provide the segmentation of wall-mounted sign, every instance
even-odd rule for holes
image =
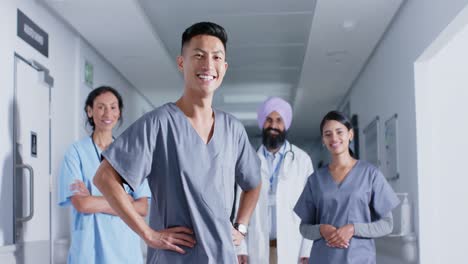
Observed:
[[[33,157],[37,157],[37,133],[32,131],[31,132],[31,156]]]
[[[22,12],[18,8],[17,13],[17,36],[24,40],[24,41],[30,45],[45,56],[48,57],[48,49],[49,45],[48,38],[48,34],[36,24]]]
[[[364,133],[365,161],[366,160],[371,163],[377,167],[381,167],[380,148],[380,119],[377,115],[367,126],[363,131]]]
[[[385,140],[386,162],[386,167],[387,171],[386,176],[388,180],[396,180],[400,178],[399,169],[398,158],[399,154],[398,147],[398,116],[396,113],[385,122]]]
[[[90,62],[86,61],[85,60],[84,71],[84,79],[85,83],[88,87],[92,89],[93,87],[93,79],[94,71],[93,66]]]

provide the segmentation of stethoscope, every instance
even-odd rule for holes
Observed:
[[[285,160],[288,154],[291,155],[291,159],[293,162],[295,158],[295,154],[292,148],[292,144],[288,142],[284,144],[289,144],[289,150],[285,151],[279,165],[282,165],[283,161]]]
[[[100,155],[97,147],[95,143],[93,138],[93,134],[92,133],[90,137],[94,147],[95,152],[97,156],[99,162],[103,161],[102,160],[102,159],[101,155]],[[112,139],[115,140],[115,138],[116,137],[112,136]]]
[[[293,162],[295,158],[295,154],[292,148],[292,144],[288,142],[287,144],[289,144],[289,150],[285,151],[283,155],[284,157],[285,159],[289,153],[291,155],[291,159]]]
[[[287,155],[289,154],[291,155],[291,159],[293,162],[295,158],[295,154],[292,149],[292,145],[293,144],[289,143],[289,150],[287,150],[284,154],[285,159]]]
[[[283,154],[281,158],[273,172],[269,178],[270,186],[270,193],[273,189],[273,181],[276,175],[281,171],[283,166],[284,166],[284,161],[287,157],[288,153],[291,157],[291,161],[294,161],[295,157],[295,154],[292,148],[292,144],[288,142],[284,144],[289,144],[289,150],[286,150]]]

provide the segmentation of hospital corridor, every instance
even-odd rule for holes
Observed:
[[[125,263],[172,263],[285,264],[296,263],[467,264],[468,172],[464,167],[468,157],[468,0],[246,0],[226,1],[204,0],[1,0],[0,11],[0,264]]]

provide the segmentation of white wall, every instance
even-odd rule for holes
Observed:
[[[468,141],[464,139],[468,128],[466,103],[468,102],[468,75],[466,70],[468,65],[468,5],[464,10],[426,51],[415,65],[417,138],[419,187],[420,187],[420,233],[421,263],[468,263],[465,238],[468,237],[468,229],[464,228],[468,214],[466,203],[468,199],[468,193],[466,189],[468,185],[468,174],[462,164],[466,164]],[[451,241],[448,243],[439,243],[442,241]]]
[[[418,156],[416,126],[416,110],[415,103],[414,72],[413,65],[416,60],[438,35],[453,19],[468,2],[467,0],[434,0],[430,1],[424,0],[408,0],[402,7],[363,71],[352,87],[348,96],[352,113],[358,114],[361,130],[377,115],[382,119],[381,124],[395,113],[399,115],[398,132],[399,160],[401,179],[391,184],[397,192],[408,192],[415,207],[415,230],[419,235],[419,227],[420,218],[418,214],[418,204],[429,197],[418,196],[418,177],[426,176],[418,174],[418,167],[428,165],[418,163]],[[405,263],[401,255],[395,254],[381,263]],[[420,263],[433,263],[424,255],[420,255],[421,260],[425,259],[428,261]],[[384,146],[383,128],[381,134],[381,146]],[[435,255],[438,250],[440,243],[434,249]],[[441,226],[432,226],[433,229],[441,228]],[[363,153],[363,143],[361,143],[361,153]],[[381,155],[385,159],[383,147]],[[453,244],[449,239],[447,245]],[[421,254],[428,254],[423,250]],[[364,138],[361,132],[360,139]],[[383,252],[378,248],[378,253]]]
[[[327,164],[329,161],[329,156],[324,146],[322,146],[321,141],[317,140],[306,140],[298,141],[300,140],[291,139],[290,142],[294,144],[306,152],[309,156],[311,158],[314,170],[315,172],[318,168],[319,162],[322,161],[323,165]]]
[[[11,242],[13,238],[13,234],[11,228],[13,221],[12,217],[9,217],[13,211],[11,186],[13,181],[11,176],[13,172],[12,167],[13,158],[12,153],[12,120],[11,113],[12,109],[13,85],[13,50],[14,44],[12,36],[16,34],[16,27],[12,27],[13,17],[11,10],[14,10],[15,5],[13,0],[8,1],[2,1],[0,4],[0,30],[1,34],[0,49],[0,136],[0,195],[0,206],[2,213],[0,219],[0,246]]]
[[[116,128],[115,134],[118,135],[134,121],[144,113],[145,113],[153,108],[149,101],[142,97],[126,79],[122,76],[104,59],[99,55],[93,47],[84,40],[80,39],[79,44],[78,66],[79,68],[80,74],[78,82],[79,90],[79,120],[78,124],[80,133],[80,136],[90,135],[90,126],[85,127],[86,116],[83,109],[86,98],[91,90],[84,82],[84,65],[86,60],[93,65],[94,71],[94,88],[104,85],[110,86],[118,90],[122,96],[124,105],[123,122],[120,127]]]
[[[31,0],[1,0],[0,5],[0,30],[1,34],[0,49],[0,121],[0,147],[0,165],[2,169],[0,181],[0,202],[2,210],[10,210],[11,206],[11,187],[12,169],[11,103],[13,96],[13,55],[15,51],[27,59],[34,59],[50,69],[50,73],[56,79],[52,93],[52,175],[54,185],[58,174],[63,154],[70,144],[85,134],[83,114],[83,106],[84,98],[90,90],[83,83],[82,65],[85,58],[94,64],[94,80],[95,86],[104,84],[113,86],[121,92],[124,99],[125,108],[123,113],[125,121],[117,133],[119,133],[132,122],[143,113],[153,108],[125,79],[74,31],[64,24],[40,4]],[[17,7],[49,34],[49,58],[45,57],[16,36],[16,21]],[[69,210],[56,207],[56,196],[55,187],[53,185],[52,204],[52,239],[69,237]],[[10,243],[4,237],[12,237],[11,230],[11,219],[2,213],[0,219],[0,246]],[[3,231],[7,236],[1,235]]]

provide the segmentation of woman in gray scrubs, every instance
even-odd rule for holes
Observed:
[[[399,200],[381,172],[373,165],[365,161],[355,159],[348,146],[354,135],[351,123],[345,115],[337,111],[331,111],[323,119],[320,126],[323,143],[331,155],[332,160],[330,164],[321,168],[311,175],[294,209],[302,221],[300,229],[302,235],[306,238],[314,241],[309,263],[319,264],[332,263],[367,264],[376,263],[374,238],[389,234],[393,227],[391,210],[398,205]]]

